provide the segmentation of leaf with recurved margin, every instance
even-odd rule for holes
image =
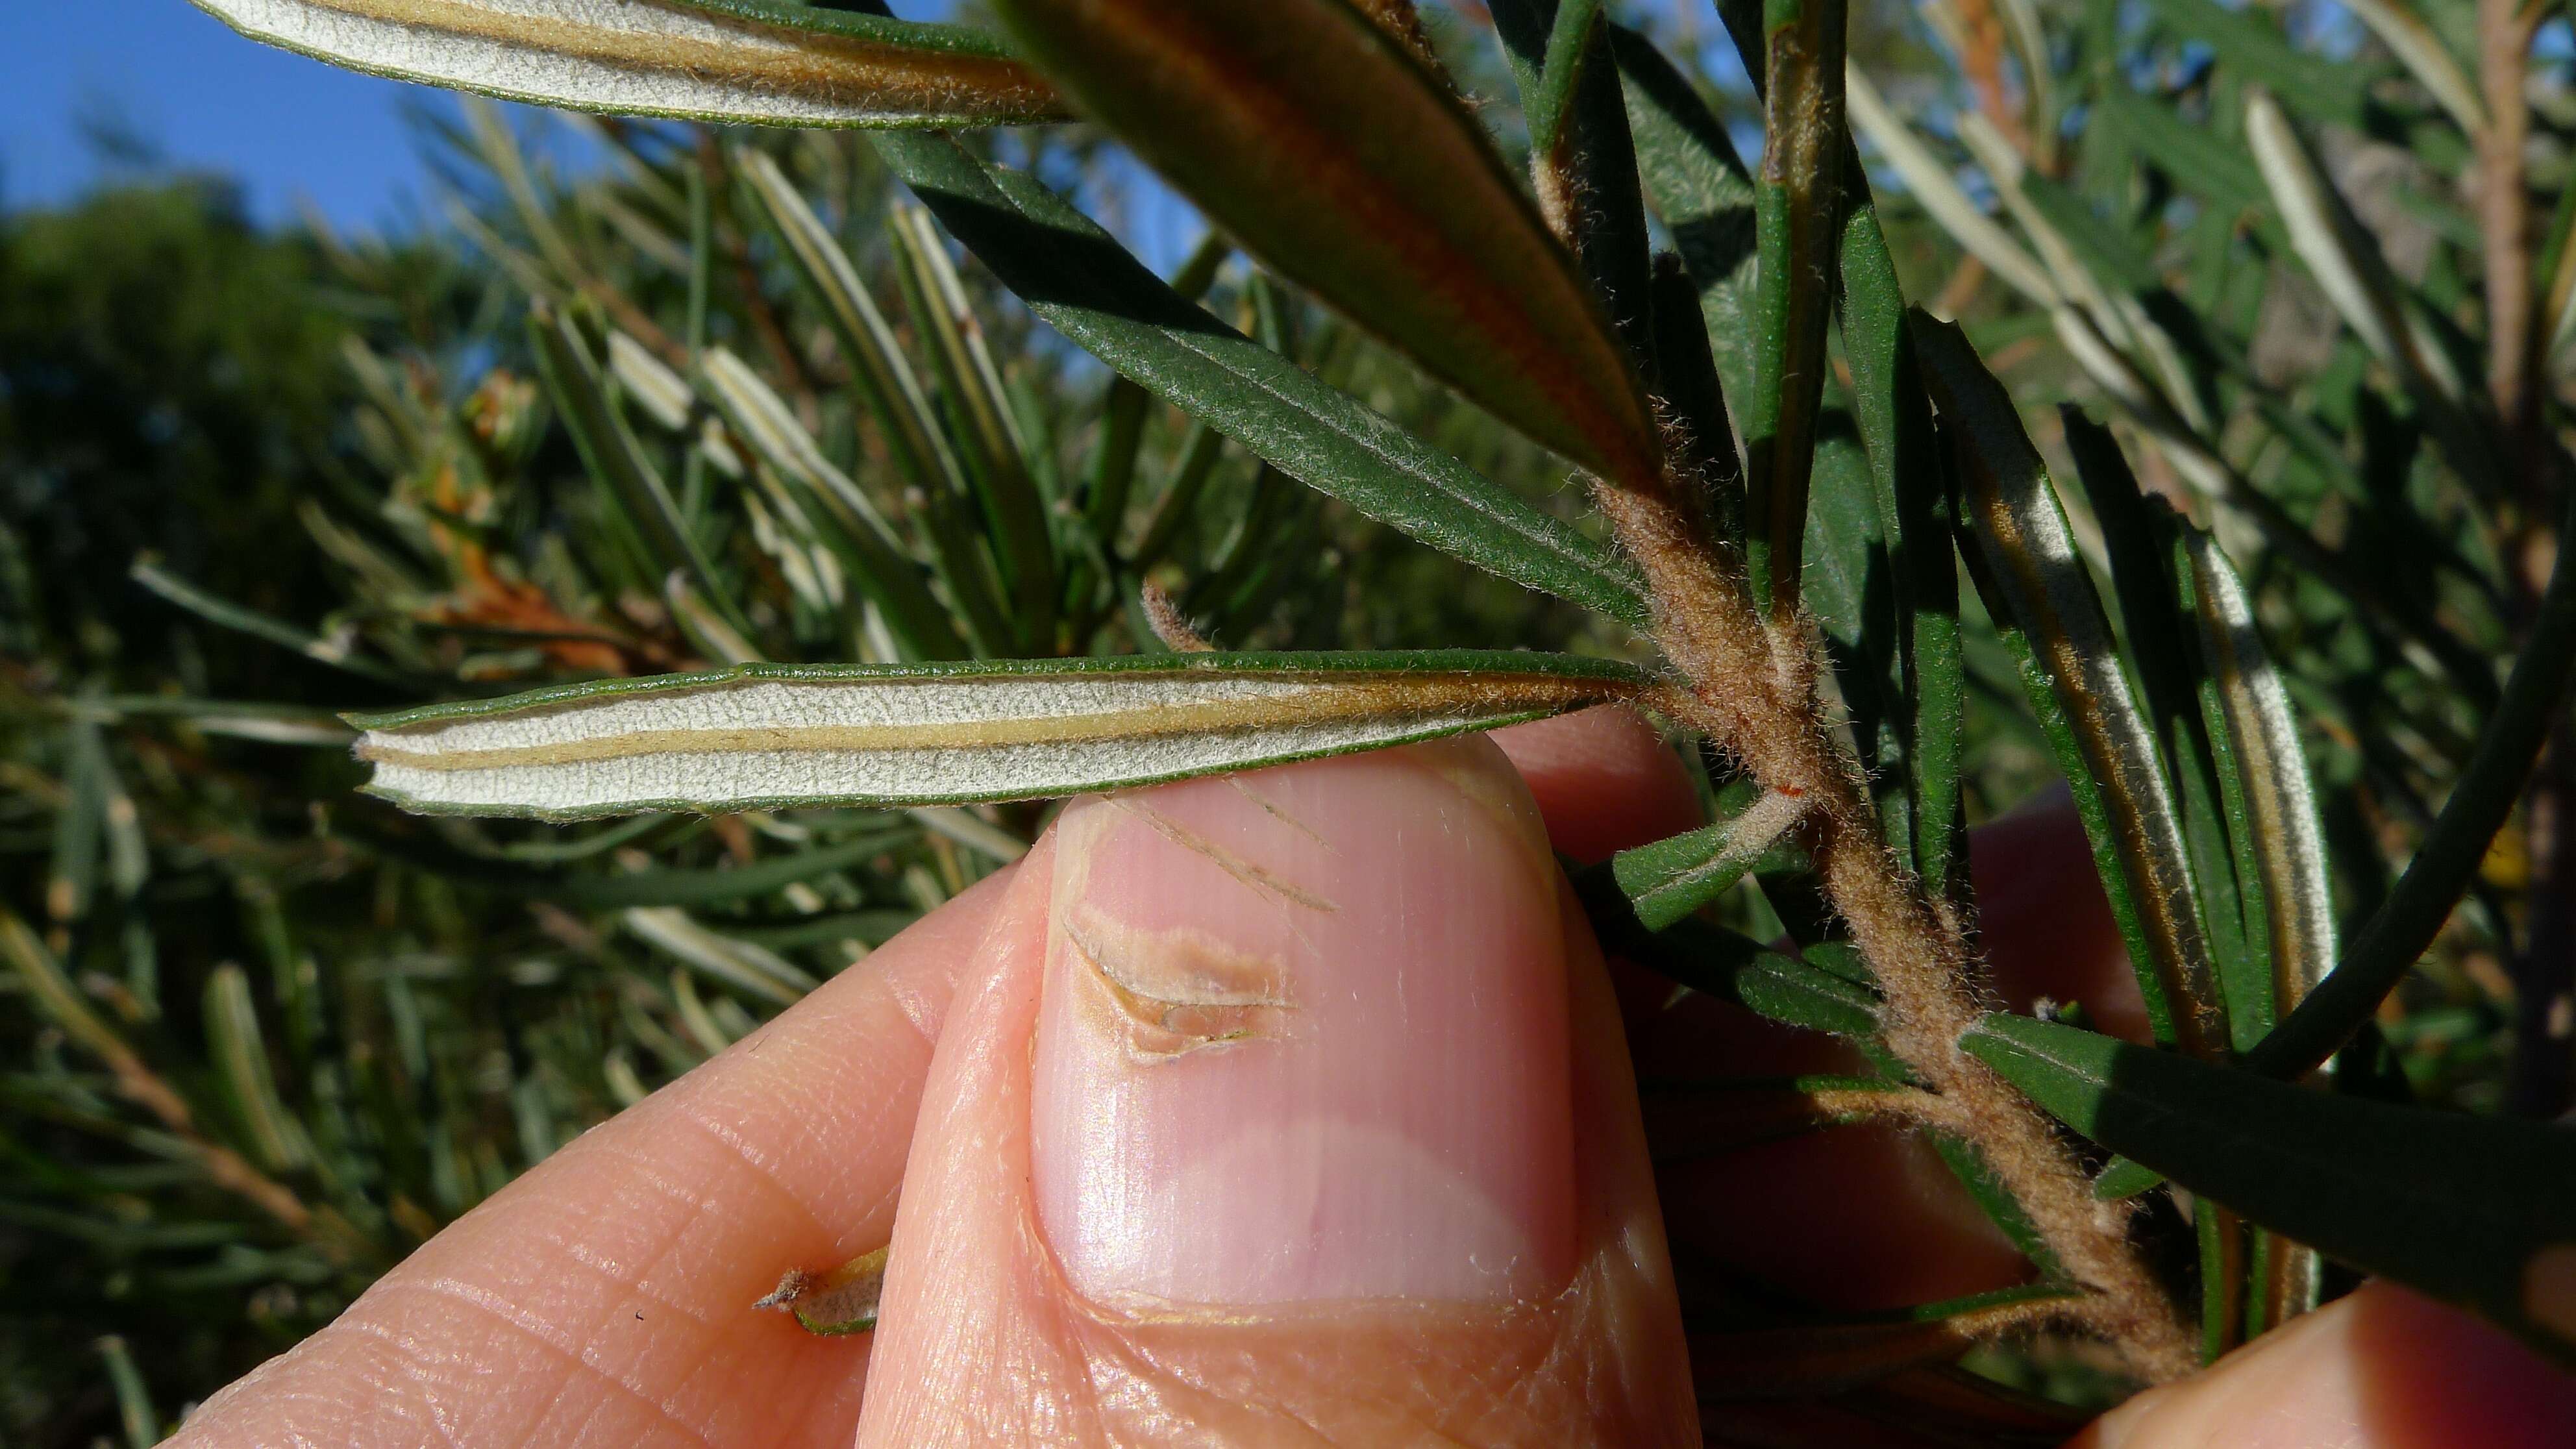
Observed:
[[[790,1312],[804,1329],[817,1335],[834,1336],[870,1331],[875,1327],[890,1248],[882,1247],[827,1272],[789,1271],[772,1292],[750,1305],[756,1309]]]
[[[1964,526],[1976,541],[1970,563],[2008,640],[2019,648],[2025,688],[2052,744],[2094,849],[2097,868],[2128,945],[2157,1037],[2196,1053],[2223,1049],[2222,1016],[2171,788],[2159,763],[2156,734],[2132,692],[2098,594],[2068,529],[2056,492],[2003,387],[1981,363],[1962,332],[1917,312],[1911,333],[1954,451]]]
[[[194,0],[245,36],[353,70],[542,105],[593,112],[802,127],[932,127],[1018,124],[1063,118],[1065,112],[1053,89],[993,39],[969,29],[756,0]]]
[[[2027,1017],[1992,1014],[1966,1032],[1959,1044],[2071,1128],[2263,1226],[2356,1267],[2475,1310],[2564,1362],[2576,1363],[2576,1133],[2542,1122],[2399,1106],[2307,1088]]]
[[[1807,808],[1799,798],[1764,791],[1750,780],[1731,784],[1717,800],[1718,823],[1618,853],[1612,861],[1613,876],[1631,900],[1639,920],[1650,930],[1661,930],[1686,917],[1730,889],[1749,872],[1812,869],[1807,854],[1789,834]]]
[[[2288,1013],[2333,966],[2339,948],[2318,797],[2301,744],[2297,718],[2282,680],[2257,632],[2251,599],[2229,560],[2209,534],[2190,528],[2182,539],[2191,563],[2202,650],[2224,711],[2224,725],[2244,791],[2246,824],[2268,912],[2275,1013]]]
[[[1657,429],[1638,377],[1574,265],[1462,101],[1402,43],[1347,0],[999,0],[996,9],[1025,53],[1075,100],[1284,277],[1306,286],[1502,419],[1584,468],[1628,484],[1651,482],[1661,468]]]
[[[498,700],[468,701],[350,719],[364,731],[355,752],[376,767],[369,790],[415,812],[576,819],[645,810],[721,811],[805,805],[926,805],[1063,796],[1366,750],[1519,722],[1638,695],[1648,683],[1635,669],[1604,661],[1515,652],[1429,651],[1413,653],[1216,654],[912,665],[747,665],[707,673],[560,686]]]

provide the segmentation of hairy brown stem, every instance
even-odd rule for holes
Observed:
[[[2125,1210],[2093,1200],[2088,1177],[2049,1124],[2011,1087],[1957,1045],[1982,1012],[1976,993],[1977,967],[1955,923],[1929,901],[1880,838],[1858,762],[1836,747],[1817,690],[1817,668],[1806,620],[1766,630],[1741,586],[1734,563],[1706,547],[1681,501],[1690,491],[1670,479],[1651,489],[1596,487],[1598,505],[1644,570],[1656,604],[1656,638],[1687,684],[1672,696],[1686,723],[1711,735],[1768,789],[1809,799],[1817,820],[1815,852],[1824,889],[1875,973],[1884,1001],[1882,1039],[1926,1086],[1955,1104],[1959,1125],[2069,1274],[2097,1295],[2088,1316],[2150,1380],[2172,1379],[2196,1366],[2195,1347],[2171,1303],[2126,1239]]]

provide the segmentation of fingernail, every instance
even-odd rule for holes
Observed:
[[[1495,1302],[1547,1295],[1569,1274],[1574,1245],[1564,966],[1551,857],[1524,787],[1488,741],[1444,742],[1077,802],[1059,821],[1046,977],[1035,1048],[1032,1173],[1042,1230],[1074,1289],[1101,1303],[1253,1306],[1377,1298]]]

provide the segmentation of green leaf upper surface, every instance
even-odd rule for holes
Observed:
[[[1949,481],[1934,439],[1929,400],[1907,333],[1907,309],[1875,204],[1854,156],[1846,154],[1846,208],[1839,252],[1841,338],[1852,381],[1853,418],[1868,456],[1898,642],[1905,716],[1893,729],[1903,748],[1903,779],[1912,794],[1913,866],[1934,897],[1946,896],[1953,883],[1961,796],[1959,778],[1965,708],[1964,672],[1959,651],[1957,577]]]
[[[760,0],[552,0],[541,6],[490,0],[195,0],[246,36],[362,72],[569,109],[783,126],[953,126],[1011,124],[1058,119],[1065,113],[1051,88],[991,38],[967,29]]]
[[[1833,947],[1817,947],[1814,956],[1794,956],[1770,949],[1741,934],[1687,916],[1661,931],[1649,930],[1607,866],[1578,871],[1573,884],[1605,949],[1698,992],[1730,1001],[1783,1024],[1827,1032],[1865,1042],[1878,1030],[1878,997],[1870,987],[1826,968]]]
[[[1591,471],[1625,482],[1652,481],[1660,467],[1656,427],[1635,372],[1569,257],[1458,97],[1401,41],[1346,0],[1003,0],[995,6],[1025,52],[1087,112],[1135,149],[1252,252],[1404,350],[1502,420]]]
[[[1752,781],[1741,781],[1719,795],[1719,823],[1621,852],[1613,859],[1613,876],[1630,898],[1639,920],[1649,929],[1659,931],[1696,912],[1751,872],[1811,869],[1806,853],[1782,835],[1801,809],[1796,802],[1765,794]]]
[[[1766,146],[1755,190],[1758,269],[1755,386],[1740,402],[1747,455],[1746,559],[1755,602],[1786,618],[1797,606],[1810,481],[1826,374],[1826,336],[1832,312],[1841,184],[1847,140],[1843,115],[1845,8],[1840,0],[1764,0],[1762,54],[1744,57],[1764,78]]]
[[[1754,385],[1753,340],[1748,322],[1756,265],[1754,184],[1720,121],[1694,91],[1688,78],[1640,34],[1616,25],[1611,28],[1613,58],[1621,72],[1630,125],[1647,199],[1669,230],[1699,293],[1707,332],[1726,394],[1741,397]]]
[[[882,154],[950,230],[1040,317],[1148,390],[1215,427],[1282,471],[1434,547],[1529,587],[1547,590],[1632,624],[1643,624],[1647,609],[1632,569],[1603,545],[1537,509],[1186,301],[1075,208],[1023,173],[981,166],[946,138],[885,134],[875,139]]]
[[[1960,1044],[2074,1129],[2262,1225],[2344,1261],[2477,1311],[2566,1362],[2576,1356],[2576,1134],[2548,1124],[2401,1107],[2310,1089],[2028,1018],[1989,1015]]]

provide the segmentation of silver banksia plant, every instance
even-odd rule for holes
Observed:
[[[1714,823],[1575,874],[1604,944],[1688,988],[1860,1046],[1868,1077],[1733,1084],[1688,1150],[1865,1120],[1921,1130],[2040,1270],[2027,1287],[1858,1321],[1726,1322],[1693,1338],[1705,1395],[1809,1396],[1876,1418],[1938,1399],[1995,1443],[2058,1423],[1989,1377],[1917,1373],[2033,1330],[2103,1341],[2133,1381],[2169,1380],[2314,1306],[2340,1273],[2375,1272],[2476,1311],[2559,1360],[2576,1359],[2576,1141],[2533,1117],[2567,1105],[2564,974],[2523,973],[2515,1113],[2415,1103],[2376,1018],[2443,930],[2520,802],[2559,800],[2558,709],[2576,648],[2556,365],[2576,264],[2528,171],[2530,11],[2482,19],[2477,63],[2391,0],[2355,8],[2379,38],[2362,87],[2249,11],[2157,0],[2143,36],[2105,5],[2059,37],[2021,0],[1936,5],[1968,105],[1936,133],[1850,63],[1841,0],[1720,0],[1754,89],[1764,150],[1748,165],[1707,80],[1592,0],[1494,0],[1491,17],[1518,110],[1472,107],[1409,0],[996,0],[993,32],[765,0],[197,0],[248,35],[350,67],[578,111],[707,122],[690,153],[616,119],[596,123],[640,184],[577,209],[580,224],[670,260],[690,298],[680,336],[640,313],[531,189],[502,129],[471,137],[518,208],[515,236],[462,219],[527,300],[529,377],[444,411],[374,358],[386,446],[412,475],[413,542],[466,578],[477,479],[533,448],[540,391],[596,487],[585,527],[652,616],[568,607],[575,591],[492,575],[480,616],[351,640],[238,613],[145,563],[147,587],[423,701],[347,720],[376,795],[430,817],[640,818],[551,844],[495,847],[469,821],[433,820],[397,848],[480,858],[487,874],[612,852],[706,814],[793,850],[733,869],[586,876],[574,894],[696,972],[777,1002],[812,984],[782,945],[711,930],[689,907],[872,863],[926,904],[1025,846],[1045,798],[1398,744],[1619,702],[1704,748]],[[1991,1006],[1966,863],[1972,702],[2010,715],[2069,787],[2147,1008],[2151,1046]],[[1589,616],[1585,651],[1212,649],[1277,617],[1284,539],[1319,546],[1322,501]],[[1290,321],[1305,301],[1544,451],[1589,503],[1569,519],[1368,403]],[[1205,212],[1220,239],[1165,278],[1019,158],[1077,126],[1125,148]],[[2482,167],[2466,265],[2401,266],[2336,178],[2336,138],[2399,133],[2432,171]],[[1090,417],[1051,415],[997,366],[995,288],[1110,370]],[[756,255],[789,276],[835,378],[755,307],[723,342],[704,325],[720,271]],[[14,921],[0,945],[84,1045],[134,1057]],[[2004,353],[2047,359],[2068,408],[2033,440]],[[464,630],[495,652],[486,679],[573,674],[522,693],[465,690],[443,639]],[[874,235],[853,226],[863,161],[909,189]],[[2112,56],[2195,45],[2197,73],[2143,87]],[[2305,302],[2323,339],[2295,358],[2257,328]],[[206,709],[206,719],[348,740],[331,722]],[[814,931],[872,935],[858,902],[816,898]],[[1898,281],[1926,258],[1954,270],[1928,311]],[[313,1149],[280,1112],[266,1184]],[[1154,426],[1171,446],[1158,490],[1136,486]],[[865,128],[868,149],[751,129]],[[2576,926],[2535,903],[2532,955]],[[358,533],[324,531],[354,570],[378,567]],[[1091,457],[1067,468],[1055,440],[1082,426]]]

